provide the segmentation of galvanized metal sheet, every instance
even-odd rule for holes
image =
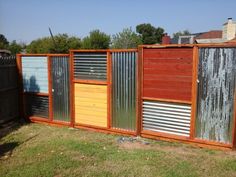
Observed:
[[[33,92],[48,93],[48,72],[47,57],[33,56],[23,56],[22,59],[22,66],[23,82],[24,92]]]
[[[199,80],[198,89],[198,103],[196,123],[196,136],[201,139],[215,141],[225,143],[232,143],[232,133],[233,119],[235,91],[236,73],[236,48],[200,48],[199,55],[199,63],[198,82]]]
[[[91,53],[85,52],[75,52],[74,55],[74,76],[76,79],[95,80],[106,80],[107,76],[107,56],[106,52],[94,52],[96,53],[90,52]]]
[[[30,95],[26,95],[25,98],[25,108],[27,116],[35,116],[49,119],[49,101],[48,97],[42,96]]]
[[[136,77],[137,53],[135,52],[113,52],[112,55],[112,126],[113,128],[129,130],[133,131],[136,130]]]
[[[53,103],[53,120],[66,121],[66,122],[70,121],[70,102],[69,89],[70,91],[69,82],[69,57],[61,56],[53,56],[55,57],[51,57],[51,71],[52,83]]]
[[[191,110],[191,106],[186,104],[173,103],[169,103],[156,101],[149,101],[145,100],[147,101],[143,101],[143,119],[142,125],[144,130],[148,130],[157,132],[173,134],[174,135],[189,136],[190,132],[190,124]]]

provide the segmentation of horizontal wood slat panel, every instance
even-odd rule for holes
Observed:
[[[178,91],[178,92],[174,89],[167,89],[163,90],[165,89],[155,88],[148,88],[143,91],[143,95],[145,95],[145,97],[157,98],[166,99],[175,100],[186,101],[190,101],[191,99],[191,91],[181,90]]]
[[[75,122],[81,124],[91,125],[95,126],[106,127],[107,125],[107,86],[103,85],[83,84],[75,84],[75,94],[74,92],[75,100]]]
[[[192,57],[193,49],[191,48],[186,48],[182,47],[184,48],[168,48],[160,49],[162,48],[156,49],[144,49],[143,53],[144,53],[145,58],[150,59],[155,59],[159,58],[170,59],[187,58],[191,58]]]
[[[164,99],[169,99],[185,101],[191,101],[192,74],[193,54],[193,48],[169,48],[149,49],[145,48],[143,52],[143,97],[148,97]]]

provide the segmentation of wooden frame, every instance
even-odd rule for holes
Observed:
[[[136,116],[136,131],[129,131],[116,129],[112,127],[112,96],[111,98],[112,92],[112,58],[111,53],[114,52],[136,52],[139,50],[135,49],[101,49],[97,50],[70,50],[70,53],[71,63],[74,63],[74,59],[73,54],[76,52],[82,52],[80,53],[89,52],[94,53],[98,52],[102,52],[106,53],[107,57],[107,80],[105,81],[88,80],[76,79],[74,78],[73,69],[73,64],[71,65],[72,69],[72,76],[71,76],[73,91],[72,89],[72,93],[73,99],[72,97],[73,103],[72,102],[73,107],[72,109],[73,125],[74,127],[92,130],[99,131],[103,130],[101,131],[108,133],[113,133],[129,135],[137,135],[139,131],[139,127],[138,113]],[[90,125],[88,125],[77,123],[75,123],[75,112],[74,93],[74,89],[75,83],[86,84],[102,85],[106,85],[107,87],[107,128]],[[140,100],[139,99],[138,97],[138,93],[137,91],[136,101]],[[137,71],[136,75],[138,75],[139,70],[137,67]],[[138,108],[139,104],[137,104]]]
[[[195,119],[196,115],[197,101],[197,91],[198,85],[197,81],[198,77],[198,48],[195,46],[194,45],[193,52],[193,72],[192,76],[193,74],[192,81],[192,92],[191,109],[191,116],[190,133],[190,139],[194,139],[195,137]]]
[[[51,73],[51,57],[56,56],[69,56],[69,54],[18,54],[17,57],[17,66],[19,73],[19,79],[20,89],[19,94],[21,95],[20,98],[20,102],[24,104],[20,107],[21,116],[33,122],[39,122],[57,125],[70,126],[71,123],[70,122],[66,122],[55,120],[53,118],[53,112],[52,93],[52,82]],[[41,56],[43,57],[47,57],[47,62],[48,80],[48,93],[44,93],[24,92],[23,89],[23,85],[22,66],[22,60],[21,58],[25,56],[29,56],[28,57],[32,56],[32,57],[36,56],[37,57]],[[41,96],[48,97],[49,101],[49,115],[48,119],[42,118],[44,117],[32,116],[28,117],[25,112],[25,100],[24,95],[28,95]]]
[[[110,60],[108,56],[108,50],[104,49],[105,50],[88,50],[84,49],[86,50],[70,50],[71,72],[71,82],[72,80],[71,88],[72,86],[71,92],[72,108],[71,112],[72,120],[72,124],[70,124],[74,127],[82,127],[85,129],[103,129],[105,128],[103,127],[99,127],[91,125],[87,125],[78,123],[75,122],[75,97],[74,99],[75,91],[75,85],[76,83],[81,84],[85,84],[102,85],[106,85],[107,87],[107,102],[109,106],[109,101],[110,99],[108,98],[110,87],[107,85],[109,85],[109,81],[108,79],[109,77],[108,70],[110,70],[109,60]],[[102,52],[106,53],[107,57],[107,77],[106,81],[91,80],[77,79],[74,78],[74,58],[73,56],[75,52],[84,53],[91,52],[96,53]],[[109,109],[107,107],[107,126],[105,129],[108,129],[109,125],[108,124],[110,121]]]
[[[208,48],[213,47],[236,47],[236,43],[224,43],[222,44],[185,44],[177,45],[179,44],[163,45],[143,45],[139,46],[139,53],[139,57],[141,61],[140,73],[140,83],[141,81],[140,92],[141,96],[140,101],[140,116],[139,118],[141,126],[141,136],[144,137],[148,138],[165,140],[172,141],[179,141],[194,144],[198,146],[205,147],[225,149],[226,148],[231,148],[231,149],[236,147],[236,95],[235,93],[234,104],[234,119],[233,117],[234,123],[232,133],[232,143],[230,144],[223,143],[212,141],[199,139],[195,137],[195,123],[197,104],[197,91],[198,85],[197,81],[198,77],[198,55],[199,48],[204,47]],[[182,48],[180,47],[185,47],[193,48],[193,60],[192,83],[192,93],[191,100],[190,102],[186,101],[176,100],[163,99],[147,97],[143,97],[143,54],[140,54],[145,48],[161,49],[162,48]],[[185,103],[191,105],[191,111],[190,132],[190,136],[188,137],[184,137],[176,135],[172,135],[167,133],[156,132],[145,130],[143,130],[142,123],[142,104],[143,100],[152,100],[168,102],[181,103]]]

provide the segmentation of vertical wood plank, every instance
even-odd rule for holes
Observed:
[[[49,95],[49,119],[52,123],[53,119],[53,97],[52,93],[53,95],[52,90],[52,82],[51,73],[52,75],[51,71],[52,73],[51,68],[51,63],[52,61],[50,56],[48,55],[47,54],[47,58],[48,74],[48,87],[49,93],[48,91]]]
[[[137,120],[136,127],[137,135],[141,136],[142,126],[142,104],[143,88],[143,48],[144,47],[140,46],[138,48],[138,52],[137,69],[137,97],[136,112]]]
[[[111,52],[107,51],[107,128],[109,129],[111,127],[112,111],[112,105],[111,107],[112,101],[111,93],[112,85],[111,86],[112,79],[111,75],[112,73],[111,57]]]
[[[194,139],[195,137],[195,120],[196,116],[197,100],[197,90],[198,82],[197,84],[198,74],[198,47],[196,46],[194,46],[193,51],[193,64],[192,81],[192,94],[191,103],[192,101],[191,110],[191,114],[190,131],[190,139]]]
[[[22,67],[22,62],[21,55],[19,54],[17,54],[16,62],[17,66],[18,78],[18,85],[19,91],[18,89],[19,97],[19,111],[20,117],[26,119],[25,108],[24,94],[23,91],[23,82]]]
[[[71,117],[70,126],[73,127],[74,127],[75,123],[75,110],[74,95],[75,95],[74,91],[75,83],[73,82],[74,80],[74,59],[73,55],[74,55],[73,51],[70,51],[69,54],[69,65],[70,81],[69,79],[70,87],[70,110],[71,114],[69,115],[71,115],[70,119]]]

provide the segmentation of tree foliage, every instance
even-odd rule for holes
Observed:
[[[162,36],[164,35],[164,29],[160,27],[157,27],[157,28],[153,26],[149,23],[142,23],[144,24],[140,24],[136,26],[136,32],[140,34],[142,41],[143,44],[150,44],[161,43]]]
[[[10,44],[8,48],[10,50],[12,55],[15,55],[22,52],[22,51],[25,47],[25,44],[21,43],[22,44],[17,43],[16,40],[13,40]]]
[[[141,37],[136,34],[131,28],[124,28],[123,31],[116,34],[112,36],[112,44],[111,48],[125,48],[123,49],[132,48],[137,48],[138,45],[142,44],[142,42]]]
[[[7,49],[9,44],[9,43],[6,37],[2,34],[0,34],[0,49]]]
[[[90,32],[89,36],[85,37],[82,42],[82,48],[85,49],[108,49],[110,44],[111,39],[109,38],[111,37],[103,32],[98,31],[100,30],[94,30]]]
[[[183,31],[179,31],[175,33],[173,33],[173,38],[179,38],[179,36],[187,35],[191,34],[189,30],[185,30]]]
[[[59,34],[55,36],[54,35],[54,40],[50,37],[46,37],[40,38],[31,42],[27,47],[26,49],[27,53],[68,53],[69,51],[69,49],[77,49],[81,47],[81,41],[79,38],[72,36],[71,37],[66,34]]]
[[[16,40],[13,40],[13,41],[9,43],[9,42],[6,37],[2,34],[0,34],[0,49],[6,49],[10,51],[12,55],[16,55],[17,53],[21,53],[24,48],[25,48],[25,44],[21,43],[17,43]]]

